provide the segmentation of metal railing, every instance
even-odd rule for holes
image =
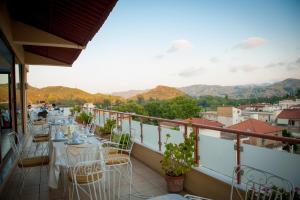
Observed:
[[[90,112],[94,114],[94,116],[98,115],[99,116],[102,114],[104,122],[106,117],[106,114],[108,114],[109,118],[114,115],[116,117],[117,123],[121,126],[120,128],[122,131],[122,120],[128,119],[129,125],[129,130],[131,135],[132,126],[131,128],[132,118],[139,119],[140,123],[140,142],[144,144],[144,139],[143,122],[146,120],[153,120],[157,122],[158,130],[158,140],[157,142],[159,151],[162,152],[162,140],[161,127],[160,122],[167,122],[178,125],[184,127],[184,137],[186,137],[188,133],[188,127],[192,128],[195,134],[195,147],[194,156],[196,165],[199,166],[199,145],[198,141],[199,135],[199,130],[202,129],[214,130],[234,134],[236,137],[236,165],[238,170],[241,165],[241,136],[253,137],[258,138],[272,140],[290,144],[300,144],[300,139],[296,138],[285,137],[265,134],[259,134],[254,132],[246,131],[242,131],[233,129],[210,126],[199,124],[191,123],[183,121],[173,120],[156,117],[147,116],[130,113],[111,110],[85,108],[85,110]],[[237,177],[237,183],[239,184],[241,181],[241,176],[238,172]]]

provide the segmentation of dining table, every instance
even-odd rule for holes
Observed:
[[[73,152],[74,154],[79,153],[85,148],[96,147],[102,148],[101,141],[100,139],[91,134],[87,134],[85,129],[82,125],[76,124],[69,124],[65,122],[57,121],[59,122],[54,122],[50,123],[50,135],[51,135],[49,143],[49,158],[50,156],[49,171],[48,186],[51,188],[56,189],[58,188],[60,175],[62,169],[68,168],[67,151],[68,146],[72,146],[72,150],[78,152]],[[82,142],[79,144],[72,144],[72,139],[70,134],[76,132],[79,136]],[[56,137],[58,131],[64,134],[66,138],[61,138],[57,139]]]

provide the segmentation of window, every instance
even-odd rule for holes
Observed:
[[[293,120],[289,120],[288,124],[291,126],[294,126],[295,125],[295,121]]]

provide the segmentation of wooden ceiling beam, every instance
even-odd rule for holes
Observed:
[[[15,44],[25,45],[40,46],[57,47],[66,48],[81,49],[85,49],[85,47],[57,36],[55,35],[31,26],[17,21],[12,21],[12,26],[13,40]]]

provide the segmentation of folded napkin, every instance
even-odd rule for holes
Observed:
[[[60,139],[64,138],[64,134],[60,131],[59,131],[55,133],[55,139]]]
[[[86,127],[85,130],[85,134],[88,135],[90,134],[90,131],[88,127]]]
[[[80,143],[81,142],[79,133],[78,132],[74,132],[72,138],[72,142],[75,143]]]

